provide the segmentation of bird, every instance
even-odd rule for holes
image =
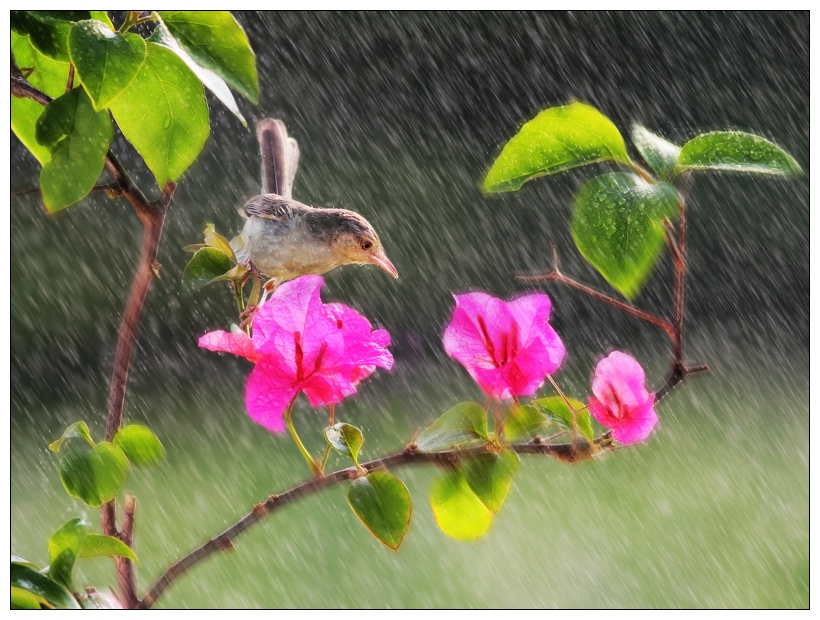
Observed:
[[[292,199],[292,187],[299,159],[299,144],[289,136],[282,120],[266,118],[256,123],[262,164],[262,193],[247,200],[238,211],[246,219],[242,232],[231,241],[237,260],[270,278],[264,287],[268,292],[283,282],[308,274],[320,275],[340,266],[348,264],[370,264],[378,266],[394,278],[398,278],[398,271],[388,258],[373,226],[360,214],[346,209],[313,207]]]

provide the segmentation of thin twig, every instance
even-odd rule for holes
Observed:
[[[136,589],[136,581],[133,561],[128,558],[119,556],[115,558],[120,588],[121,601],[126,609],[133,609],[138,605],[139,601]],[[124,506],[123,525],[120,535],[121,541],[130,548],[133,543],[133,537],[136,506],[136,497],[126,494]]]
[[[73,88],[74,84],[75,69],[73,63],[69,63],[69,72],[66,87],[66,93],[70,92]]]

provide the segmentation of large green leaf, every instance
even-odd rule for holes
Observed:
[[[50,23],[59,23],[66,22],[71,23],[93,18],[90,11],[71,10],[67,11],[27,11],[28,14],[43,22]]]
[[[58,454],[65,439],[74,438],[82,438],[92,446],[96,445],[90,435],[88,427],[84,421],[79,421],[68,426],[60,438],[49,444],[48,449]]]
[[[69,62],[68,44],[67,39],[71,24],[67,21],[47,19],[39,19],[32,13],[25,11],[11,11],[11,26],[13,31],[21,35],[28,36],[32,44],[37,51],[49,58],[63,62]]]
[[[541,410],[549,420],[561,428],[571,431],[573,426],[573,416],[572,411],[562,396],[556,395],[533,401],[532,404]],[[572,407],[576,412],[579,433],[590,441],[594,439],[594,432],[592,427],[590,413],[580,401],[569,398],[567,400]]]
[[[162,46],[166,47],[175,53],[199,79],[240,121],[247,128],[247,122],[240,112],[234,97],[225,81],[215,73],[197,63],[177,42],[169,33],[167,28],[160,22],[148,40]]]
[[[158,15],[171,35],[186,52],[200,65],[214,72],[245,97],[257,104],[259,97],[258,77],[256,66],[256,59],[245,32],[229,11],[160,11]]]
[[[24,70],[32,70],[27,79],[34,87],[52,97],[57,98],[65,92],[70,64],[56,61],[38,52],[32,45],[28,37],[11,32],[11,49],[18,67]],[[49,149],[39,144],[36,139],[36,121],[44,111],[44,106],[30,99],[11,96],[11,127],[16,135],[41,164],[47,162],[51,157]]]
[[[393,550],[398,549],[408,529],[412,511],[411,499],[408,490],[402,482],[385,471],[376,471],[352,481],[347,493],[348,502],[356,515],[372,534],[381,542]]]
[[[138,561],[136,555],[125,543],[118,539],[110,536],[94,534],[87,534],[80,547],[78,557],[120,556],[129,558],[134,561]]]
[[[87,533],[88,524],[83,518],[74,518],[67,522],[49,538],[48,544],[49,560],[49,577],[71,588],[71,573]]]
[[[430,452],[448,449],[465,444],[472,440],[481,439],[488,441],[487,415],[483,408],[475,402],[464,402],[447,411],[421,433],[416,440],[416,445],[421,452]]]
[[[27,592],[36,597],[39,606],[68,609],[80,609],[79,605],[68,589],[36,571],[24,565],[11,563],[10,578],[12,589],[12,606],[15,602],[15,597],[18,604],[27,603],[26,608],[31,608],[32,596],[25,596],[18,592],[18,596],[14,597],[14,587]]]
[[[432,510],[436,521],[441,530],[450,537],[461,540],[472,540],[480,537],[488,530],[492,522],[493,514],[470,488],[465,479],[460,473],[454,471],[447,473],[433,484],[430,495]]]
[[[576,195],[572,232],[577,247],[586,260],[594,266],[614,288],[630,299],[636,296],[655,264],[664,245],[665,234],[663,220],[674,215],[677,209],[679,196],[675,188],[665,183],[652,184],[631,173],[609,173],[590,179]]]
[[[623,138],[615,125],[595,108],[586,104],[577,102],[565,106],[549,108],[524,125],[521,129],[504,147],[482,183],[485,192],[496,192],[518,190],[527,180],[591,163],[606,160],[613,160],[630,164]]]
[[[759,136],[743,132],[733,131],[721,131],[702,134],[692,139],[683,146],[678,161],[678,171],[693,170],[721,170],[791,176],[801,173],[801,169],[796,160],[777,145]]]
[[[680,147],[653,133],[639,125],[634,125],[632,133],[632,141],[635,146],[648,165],[663,179],[668,179],[673,175],[681,149]]]
[[[508,439],[515,440],[528,436],[536,432],[545,426],[548,422],[544,415],[539,412],[535,407],[527,405],[515,405],[510,411],[505,422],[505,433]]]
[[[79,22],[72,27],[68,38],[71,61],[75,64],[76,77],[83,84],[96,110],[101,110],[127,87],[137,74],[145,59],[146,51],[145,41],[138,35],[131,33],[122,34],[112,31],[105,23],[91,19]]]
[[[40,178],[43,202],[51,213],[75,203],[87,195],[94,186],[102,171],[108,149],[113,137],[112,125],[107,112],[96,112],[84,88],[75,88],[50,103],[36,122],[36,137],[39,143],[50,148],[52,158],[43,165]]]
[[[148,427],[138,424],[131,424],[121,428],[113,438],[113,444],[119,446],[133,465],[142,468],[154,467],[165,458],[165,449],[157,437]]]
[[[94,507],[100,506],[104,502],[110,501],[125,482],[130,468],[128,459],[119,447],[109,442],[101,442],[90,450],[72,450],[61,458],[59,466],[61,480],[68,494],[79,499]]]
[[[162,46],[148,41],[145,61],[136,76],[129,85],[109,106],[120,129],[141,155],[162,188],[168,181],[176,181],[195,160],[203,148],[209,134],[208,109],[202,85],[197,78],[174,53]]]
[[[220,250],[210,247],[198,249],[184,269],[181,284],[182,295],[189,295],[221,277],[231,270],[231,265],[228,257]]]
[[[487,453],[465,460],[462,469],[464,477],[468,485],[485,506],[494,513],[498,512],[510,489],[512,481],[520,466],[520,460],[516,452],[512,450],[506,450],[500,454],[492,453]]]
[[[356,426],[341,422],[325,429],[325,437],[330,446],[342,454],[348,456],[353,460],[354,464],[358,465],[358,455],[364,441],[362,432]]]

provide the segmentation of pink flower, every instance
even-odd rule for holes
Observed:
[[[319,276],[303,276],[279,285],[254,318],[252,338],[242,333],[211,332],[199,338],[199,346],[214,351],[230,352],[256,363],[247,383],[245,400],[248,413],[252,419],[272,432],[285,432],[284,411],[300,392],[304,392],[313,407],[336,403],[356,392],[356,385],[379,367],[390,369],[393,364],[393,357],[386,348],[390,343],[390,335],[384,330],[371,331],[370,323],[356,311],[342,304],[323,304],[320,297],[323,278]]]
[[[506,302],[484,293],[471,293],[455,297],[456,305],[451,322],[442,337],[445,351],[464,366],[470,375],[489,396],[500,399],[533,394],[540,388],[547,374],[555,373],[565,357],[565,348],[560,338],[548,322],[551,306],[549,296],[542,294],[534,294]]]
[[[654,410],[655,394],[645,390],[645,374],[639,363],[629,355],[618,351],[614,351],[597,364],[592,384],[593,397],[589,399],[589,408],[594,417],[604,426],[613,429],[613,438],[620,443],[631,443],[644,440],[650,434],[658,419]]]

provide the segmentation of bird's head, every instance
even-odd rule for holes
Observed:
[[[340,264],[372,264],[378,266],[394,278],[398,278],[398,272],[386,255],[381,242],[374,228],[364,217],[352,211],[341,209],[315,209],[324,212],[314,224],[318,236],[324,237],[329,244],[333,253]]]

